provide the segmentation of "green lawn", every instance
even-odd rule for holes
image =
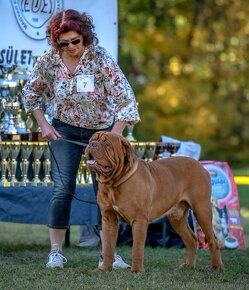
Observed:
[[[249,176],[249,167],[247,166],[241,167],[237,167],[233,166],[231,169],[234,176]]]
[[[115,289],[123,290],[140,289],[146,290],[159,289],[205,289],[230,290],[249,289],[249,249],[241,250],[221,250],[222,256],[225,267],[225,271],[209,271],[209,250],[199,250],[196,269],[192,270],[179,270],[178,266],[185,257],[185,249],[173,249],[145,247],[145,272],[138,274],[133,274],[128,270],[117,270],[107,273],[102,273],[96,269],[98,260],[99,247],[95,248],[79,248],[75,246],[79,238],[79,226],[71,226],[71,247],[63,249],[68,261],[64,269],[48,269],[44,267],[48,251],[49,240],[46,226],[40,225],[33,225],[19,224],[0,222],[0,237],[0,289],[18,289],[22,290],[31,289]],[[248,245],[249,227],[249,185],[238,185],[242,219],[246,240]],[[118,247],[118,253],[130,263],[132,249],[128,246]]]
[[[249,185],[237,185],[239,198],[241,208],[244,208],[249,210]]]

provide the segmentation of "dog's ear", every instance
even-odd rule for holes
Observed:
[[[122,147],[125,158],[125,163],[129,163],[129,167],[132,167],[135,161],[136,157],[136,156],[130,143],[126,138],[122,137]]]

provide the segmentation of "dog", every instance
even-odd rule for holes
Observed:
[[[137,157],[127,139],[115,133],[99,131],[92,136],[85,151],[88,168],[95,172],[99,185],[97,200],[102,216],[102,243],[104,254],[104,259],[101,271],[111,271],[115,251],[118,233],[118,220],[122,220],[131,225],[133,238],[131,271],[136,273],[144,271],[144,252],[148,223],[166,214],[174,229],[181,236],[186,248],[186,261],[180,265],[180,268],[195,268],[198,245],[197,238],[188,223],[187,219],[189,208],[193,210],[194,215],[202,229],[209,245],[211,260],[211,269],[223,269],[218,241],[214,233],[212,225],[212,211],[210,199],[211,185],[209,174],[199,162],[190,157],[172,157],[151,161],[145,161]]]

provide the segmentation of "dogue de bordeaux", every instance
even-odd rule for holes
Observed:
[[[166,214],[172,226],[181,237],[186,247],[186,261],[180,265],[180,268],[191,268],[195,267],[198,244],[196,236],[188,224],[187,218],[189,208],[191,208],[208,241],[211,258],[211,269],[222,269],[223,265],[217,240],[212,227],[212,212],[210,200],[211,185],[209,174],[199,162],[189,157],[172,157],[148,162],[141,159],[136,156],[131,145],[126,138],[114,133],[99,131],[93,135],[85,151],[88,166],[90,170],[95,171],[99,185],[97,200],[102,216],[102,226],[104,258],[101,270],[106,271],[111,270],[114,256],[118,232],[118,220],[120,219],[131,225],[133,239],[131,272],[143,272],[144,250],[148,223]]]

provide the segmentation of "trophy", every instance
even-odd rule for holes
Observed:
[[[145,143],[143,142],[132,142],[131,144],[134,149],[135,154],[140,158],[142,159],[144,155],[145,151]]]
[[[40,160],[44,151],[44,147],[45,143],[43,142],[34,142],[32,154],[33,156],[33,163],[32,165],[34,173],[34,177],[31,185],[34,186],[42,185],[42,183],[40,179],[39,180],[39,176],[41,165],[41,160]]]
[[[0,186],[5,186],[9,185],[9,183],[6,177],[7,170],[7,166],[8,162],[7,159],[9,155],[10,149],[10,142],[0,142],[1,147],[0,148],[1,166],[1,175]]]
[[[177,152],[180,147],[181,143],[179,142],[165,142],[165,147],[168,152],[169,152],[170,156],[171,156],[175,153]]]
[[[82,160],[84,171],[85,184],[91,184],[92,182],[92,177],[91,172],[88,166],[87,167],[87,163],[86,156],[83,154]]]
[[[81,159],[78,170],[76,180],[76,184],[79,185],[84,185],[92,183],[92,179],[91,172],[88,167],[87,165],[86,158],[85,154],[82,154]]]
[[[52,184],[52,181],[50,175],[51,167],[50,154],[50,150],[48,145],[46,142],[44,149],[44,159],[43,163],[44,177],[42,181],[42,185],[46,186]]]
[[[10,100],[13,102],[18,102],[18,95],[17,95],[19,87],[18,82],[18,81],[13,78],[13,73],[9,73],[8,75],[7,73],[7,78],[4,79],[3,84],[5,86],[7,86],[9,92]]]
[[[5,132],[8,130],[9,122],[10,118],[9,120],[9,116],[6,110],[4,110],[4,114],[3,121],[1,125],[1,129],[4,133]],[[4,108],[4,105],[3,106]]]
[[[157,160],[158,159],[166,158],[170,156],[170,154],[167,149],[168,148],[168,144],[170,143],[164,142],[157,142],[156,151]]]
[[[8,116],[9,117],[5,116],[5,122],[9,121],[8,122],[8,125],[6,122],[4,125],[4,133],[7,134],[16,134],[17,132],[16,128],[15,127],[14,118],[15,108],[19,109],[20,108],[15,106],[19,103],[5,102],[3,102],[3,108],[5,112]]]
[[[31,113],[27,113],[27,118],[25,124],[26,122],[26,131],[27,133],[31,133],[31,128],[33,127],[34,123],[31,116],[33,114]]]
[[[26,130],[26,125],[23,119],[22,120],[21,112],[22,114],[22,110],[20,107],[17,112],[16,121],[16,127],[15,125],[17,132],[18,133],[20,134],[27,133]]]
[[[145,160],[148,161],[152,161],[154,158],[156,150],[157,142],[145,142]]]
[[[17,115],[18,111],[21,107],[17,93],[18,89],[18,82],[12,78],[12,74],[10,73],[6,75],[1,84],[1,90],[3,98],[1,102],[4,110],[5,112],[8,116],[9,117],[8,124],[4,123],[4,133],[9,134],[17,134],[17,131],[15,121],[15,116]],[[4,122],[6,122],[7,118],[6,116]]]
[[[31,154],[33,148],[32,147],[32,142],[21,142],[21,161],[20,165],[21,171],[21,180],[19,185],[22,186],[30,185],[30,182],[27,176],[28,172],[29,164],[29,160],[28,160]]]
[[[84,154],[82,154],[78,170],[77,175],[76,184],[78,185],[82,185],[86,184],[85,172],[86,162]]]
[[[135,142],[136,140],[133,135],[134,125],[127,125],[127,133],[128,131],[126,138],[129,142]]]
[[[86,184],[92,184],[93,183],[92,178],[91,172],[89,168],[88,167],[87,165],[86,170]]]
[[[19,185],[19,183],[16,178],[17,162],[17,158],[19,154],[21,145],[20,142],[10,142],[10,158],[11,160],[9,161],[10,171],[10,176],[11,174],[10,181],[10,186],[15,186]]]
[[[0,131],[3,132],[7,130],[9,122],[9,117],[6,111],[5,109],[4,111],[4,105],[6,102],[7,101],[3,98],[1,98],[0,103],[0,116],[1,118],[3,112],[4,114],[2,118],[2,121],[0,125]]]

